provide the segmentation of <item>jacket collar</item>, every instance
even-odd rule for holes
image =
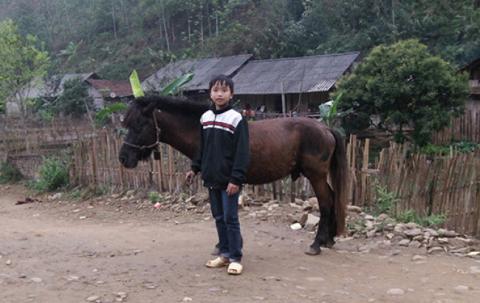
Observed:
[[[232,109],[231,105],[228,105],[223,108],[219,110],[216,109],[215,105],[213,105],[212,104],[211,109],[215,115],[221,114],[231,109]]]

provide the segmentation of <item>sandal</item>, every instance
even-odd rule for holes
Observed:
[[[226,266],[229,264],[229,260],[223,257],[220,256],[212,260],[210,260],[206,263],[206,267],[211,268],[218,268]]]
[[[239,263],[237,262],[233,262],[228,266],[227,273],[231,275],[239,275],[241,274],[243,270],[243,266]]]

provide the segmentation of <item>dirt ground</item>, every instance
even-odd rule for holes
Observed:
[[[262,221],[252,217],[245,211],[240,214],[244,241],[244,274],[240,276],[228,276],[225,269],[209,269],[204,266],[216,241],[214,225],[208,213],[176,214],[170,211],[150,209],[138,210],[120,202],[109,204],[98,201],[71,202],[47,202],[15,205],[16,201],[25,199],[26,191],[20,186],[0,186],[0,302],[42,302],[49,303],[62,302],[305,302],[480,302],[480,262],[473,259],[442,255],[428,256],[424,259],[412,260],[413,255],[424,254],[424,250],[373,245],[373,249],[360,252],[358,248],[380,240],[350,240],[337,243],[334,249],[325,249],[320,256],[307,256],[303,252],[314,236],[304,230],[292,231],[286,221]]]

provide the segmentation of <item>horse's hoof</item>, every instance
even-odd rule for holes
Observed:
[[[305,252],[305,254],[310,255],[318,255],[322,252],[321,251],[320,247],[316,248],[313,247],[309,247]]]
[[[328,242],[324,244],[324,247],[331,249],[335,245],[335,241],[333,240],[332,240],[328,241]]]

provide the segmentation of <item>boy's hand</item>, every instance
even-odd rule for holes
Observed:
[[[232,183],[229,183],[227,187],[226,191],[229,196],[231,196],[239,192],[239,186]]]
[[[193,181],[194,175],[195,177],[195,172],[194,172],[191,170],[187,172],[186,175],[185,181],[187,185],[191,185]]]

